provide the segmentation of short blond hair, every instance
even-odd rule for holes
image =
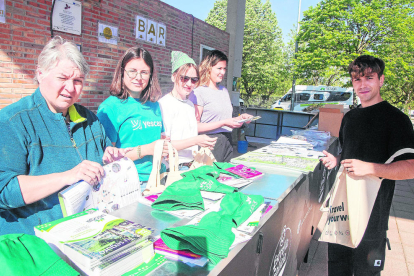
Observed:
[[[43,73],[43,74],[47,74],[50,70],[56,66],[58,62],[62,60],[67,59],[74,63],[85,77],[90,71],[89,66],[83,56],[80,52],[75,43],[66,40],[59,36],[55,36],[45,45],[43,49],[38,58],[37,70]],[[34,79],[37,83],[39,81],[36,73]]]

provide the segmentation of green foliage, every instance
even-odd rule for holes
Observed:
[[[261,0],[246,0],[246,8],[243,47],[242,69],[241,82],[241,95],[246,104],[267,107],[271,105],[274,97],[283,95],[288,90],[291,83],[289,64],[285,63],[290,54],[285,50],[282,39],[282,33],[277,21],[276,15],[272,10],[269,0],[263,3]],[[206,20],[206,22],[219,28],[225,30],[227,10],[227,0],[218,0],[215,3]]]
[[[308,85],[333,85],[350,86],[347,70],[349,63],[361,54],[368,54],[380,57],[386,62],[385,83],[381,91],[384,99],[391,102],[398,107],[406,109],[412,107],[413,80],[414,72],[413,68],[414,64],[413,55],[414,42],[413,35],[413,5],[410,0],[322,0],[316,7],[307,9],[301,22],[301,29],[297,38],[300,46],[295,63],[295,70],[296,76]]]
[[[400,24],[407,24],[400,29],[404,30],[398,35],[396,40],[387,47],[382,47],[379,51],[379,55],[383,58],[386,63],[385,81],[381,91],[382,97],[397,107],[407,112],[410,110],[414,109],[414,103],[413,98],[414,94],[414,35],[412,31],[414,27],[414,18],[412,16]]]
[[[214,3],[214,7],[213,8],[209,13],[205,21],[209,24],[214,26],[224,31],[226,30],[227,9],[227,0],[219,0]]]

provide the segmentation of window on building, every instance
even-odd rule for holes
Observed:
[[[212,51],[216,49],[202,44],[200,46],[200,64],[201,62],[211,51]]]

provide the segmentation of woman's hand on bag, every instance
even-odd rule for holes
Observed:
[[[102,166],[98,163],[92,161],[86,160],[84,160],[79,164],[72,169],[64,173],[67,179],[66,178],[66,183],[68,183],[68,185],[71,185],[78,182],[82,180],[87,182],[92,185],[94,185],[98,184],[101,179],[104,175],[104,170]]]
[[[241,120],[237,117],[233,118],[230,118],[226,120],[225,121],[225,126],[227,126],[234,129],[235,128],[239,128],[244,124],[239,122]]]
[[[154,155],[155,147],[155,145],[158,140],[155,141],[149,144],[145,145],[144,146],[145,150],[145,154],[142,156],[149,155]],[[163,148],[162,155],[163,157],[167,157],[169,152],[168,151],[168,145],[167,143],[163,143]],[[164,138],[166,139],[161,139],[159,140],[170,142],[170,138],[168,137]]]
[[[210,136],[203,134],[205,135],[198,135],[197,138],[197,145],[201,147],[205,147],[210,149],[211,150],[213,149],[217,140],[217,137],[208,137]]]
[[[126,155],[126,153],[132,150],[132,148],[118,149],[120,148],[112,147],[107,147],[105,150],[102,160],[104,164],[107,164],[120,159]]]
[[[326,157],[324,157],[320,158],[320,160],[326,168],[331,169],[335,168],[337,166],[338,162],[337,158],[335,156],[324,150],[323,153]]]
[[[341,162],[341,163],[348,174],[359,176],[373,175],[374,173],[374,164],[372,163],[366,162],[356,159],[346,159],[342,161]]]

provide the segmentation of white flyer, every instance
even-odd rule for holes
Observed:
[[[91,208],[96,208],[105,213],[109,213],[130,204],[138,201],[141,194],[140,184],[137,171],[134,162],[125,157],[104,166],[105,175],[98,184],[93,186],[83,180],[70,186],[59,193],[59,200],[61,205],[63,216],[67,216],[78,213]]]

